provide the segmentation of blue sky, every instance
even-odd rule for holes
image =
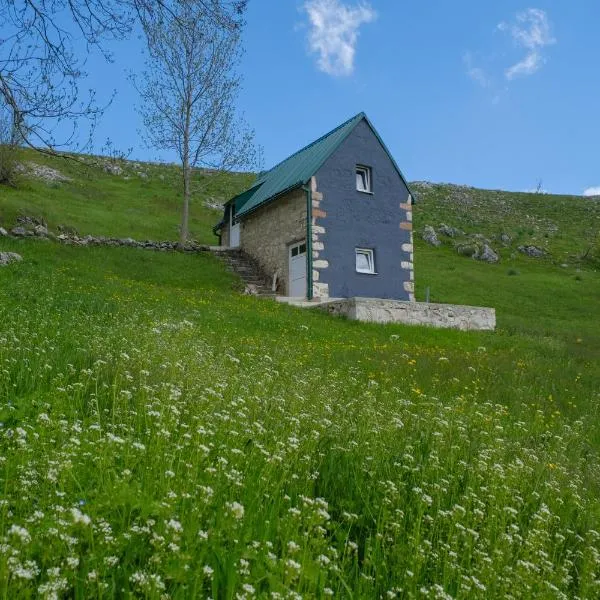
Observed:
[[[264,150],[265,167],[271,166],[360,111],[366,111],[408,179],[451,182],[489,188],[524,190],[535,188],[540,179],[548,192],[580,194],[600,190],[600,3],[596,0],[528,2],[524,1],[438,0],[250,0],[244,39],[245,54],[241,68],[245,83],[238,102]],[[115,63],[105,64],[98,58],[89,58],[89,85],[103,90],[106,98],[114,87],[118,92],[98,131],[98,141],[110,137],[116,147],[133,149],[132,156],[142,159],[174,159],[143,147],[138,131],[140,124],[135,111],[136,95],[126,78],[126,72],[142,68],[142,45],[136,38],[115,46]]]

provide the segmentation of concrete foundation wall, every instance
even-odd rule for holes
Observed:
[[[284,295],[289,293],[288,283],[289,275],[289,245],[306,239],[307,217],[306,194],[302,189],[296,189],[259,209],[244,218],[241,223],[240,241],[240,247],[257,261],[262,271],[270,278],[277,272],[278,276],[278,284],[277,293]]]
[[[353,320],[381,323],[400,323],[466,330],[494,330],[496,324],[495,309],[489,308],[458,305],[399,301],[367,298],[352,298],[329,301],[317,307],[335,315],[341,315]]]

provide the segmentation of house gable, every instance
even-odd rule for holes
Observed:
[[[313,229],[318,229],[312,240],[318,240],[318,246],[313,254],[313,278],[319,281],[321,289],[326,285],[329,297],[352,297],[357,296],[414,300],[412,248],[412,211],[410,190],[396,164],[367,119],[365,118],[355,126],[353,130],[319,169],[315,177],[320,198],[317,215],[312,217]],[[372,192],[357,191],[356,166],[368,167],[371,175]],[[370,250],[362,255],[372,255],[375,273],[357,272],[356,250]]]
[[[234,212],[240,219],[267,203],[276,200],[294,189],[307,185],[315,174],[340,146],[359,124],[367,123],[407,188],[408,184],[397,164],[365,113],[361,112],[318,139],[291,155],[268,171],[260,173],[252,186],[227,202],[225,206],[226,213],[229,206],[234,206]],[[225,217],[215,228],[222,226],[226,221]]]

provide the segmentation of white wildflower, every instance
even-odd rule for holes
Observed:
[[[285,565],[289,568],[293,570],[298,570],[298,572],[301,568],[301,564],[297,562],[292,559],[287,559]]]
[[[91,522],[91,518],[83,513],[78,509],[78,508],[74,507],[70,510],[74,523],[77,523],[88,526]]]
[[[235,519],[240,520],[244,517],[244,506],[236,501],[225,504],[229,511],[234,517]]]
[[[174,519],[170,519],[166,524],[167,529],[169,529],[179,533],[183,531],[183,528],[180,522]]]
[[[31,536],[27,529],[18,525],[13,524],[8,531],[9,536],[12,535],[19,538],[25,544],[31,542]]]

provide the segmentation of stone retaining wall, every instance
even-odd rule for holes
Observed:
[[[495,309],[460,305],[412,302],[365,298],[350,298],[335,300],[319,304],[317,307],[331,314],[344,316],[350,319],[378,323],[400,323],[466,330],[494,330],[496,324]]]
[[[72,235],[61,234],[52,238],[63,244],[79,246],[129,247],[140,248],[157,251],[171,251],[180,250],[179,243],[175,241],[159,241],[145,240],[141,241],[130,238],[112,238],[100,236],[93,236],[89,235],[81,237]],[[198,252],[219,251],[220,247],[211,246],[204,244],[200,244],[193,241],[188,241],[182,249],[185,252]]]

